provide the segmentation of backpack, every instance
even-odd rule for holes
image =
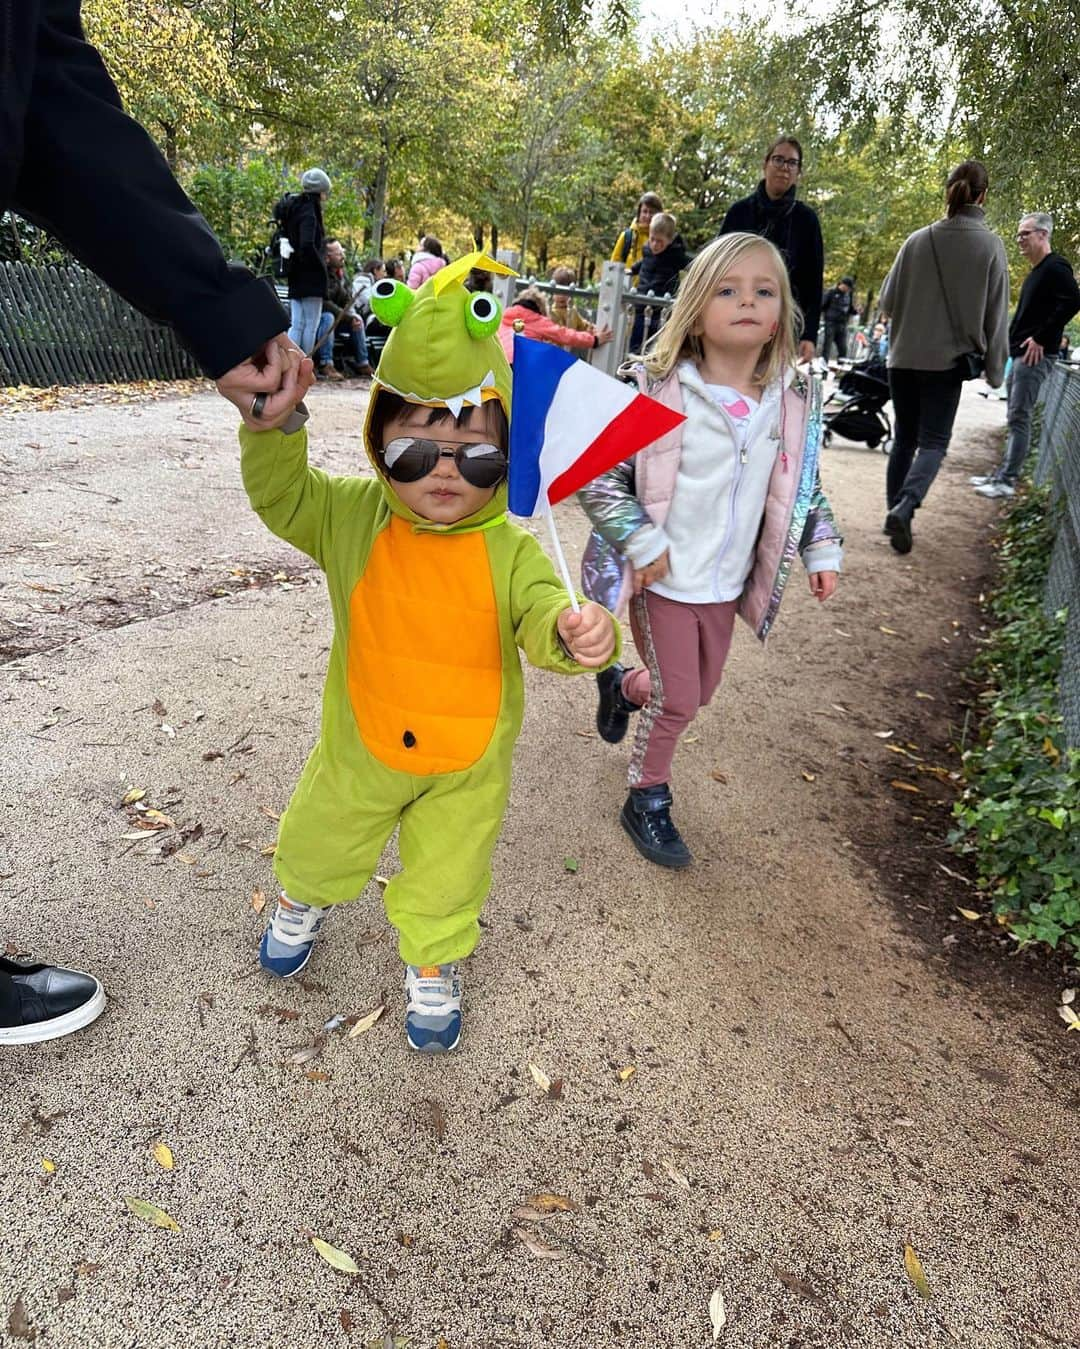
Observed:
[[[624,231],[621,241],[622,245],[622,255],[621,260],[625,263],[628,261],[633,249],[635,240],[635,229],[631,226]]]
[[[270,261],[271,273],[278,278],[285,278],[288,273],[288,259],[293,250],[288,242],[288,219],[294,205],[302,194],[294,192],[285,192],[273,206],[271,225],[272,234],[265,252]]]

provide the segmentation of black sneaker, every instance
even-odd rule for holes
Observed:
[[[611,744],[619,743],[627,732],[630,714],[640,710],[639,706],[626,699],[621,692],[622,680],[628,670],[619,664],[615,664],[597,675],[599,701],[596,718],[597,730],[602,739]]]
[[[670,816],[672,797],[668,784],[663,783],[644,788],[631,788],[620,815],[620,821],[639,852],[650,861],[669,868],[683,868],[690,865],[693,860],[692,854],[682,839]]]
[[[105,1006],[105,995],[102,985],[94,976],[66,968],[33,963],[23,963],[0,956],[0,1044],[30,1044],[65,1036],[88,1025],[100,1015]]]
[[[889,537],[892,548],[900,554],[911,553],[913,541],[911,523],[915,508],[915,503],[910,496],[904,496],[888,511],[884,524],[884,531]]]

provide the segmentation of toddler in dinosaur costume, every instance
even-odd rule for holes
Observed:
[[[461,1033],[461,962],[478,943],[478,915],[491,883],[490,861],[508,798],[512,749],[523,719],[523,683],[517,646],[535,666],[563,673],[598,671],[618,655],[618,625],[605,608],[585,602],[578,615],[536,539],[506,519],[507,433],[512,375],[499,341],[500,307],[491,294],[466,292],[461,282],[472,266],[507,270],[476,253],[442,269],[414,293],[398,281],[382,280],[372,290],[370,306],[391,329],[372,390],[363,436],[376,477],[335,478],[308,466],[304,403],[257,431],[241,427],[242,473],[251,504],[270,530],[312,557],[325,572],[335,622],[318,739],[281,821],[274,869],[283,891],[259,949],[262,967],[285,978],[304,968],[329,906],[358,896],[396,826],[402,870],[385,886],[384,901],[405,964],[406,1032],[412,1047],[437,1053],[455,1048]]]

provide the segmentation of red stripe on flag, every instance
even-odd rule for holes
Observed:
[[[616,465],[669,432],[686,419],[683,415],[644,395],[638,394],[604,429],[575,461],[551,483],[548,496],[552,505],[562,501]]]

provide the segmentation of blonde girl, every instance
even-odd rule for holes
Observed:
[[[821,439],[820,386],[795,371],[801,323],[782,258],[773,245],[755,235],[740,232],[715,239],[693,261],[667,321],[634,371],[641,389],[686,416],[680,427],[583,489],[578,496],[593,526],[583,562],[583,585],[588,596],[622,612],[629,600],[633,635],[642,664],[636,668],[612,667],[599,677],[598,731],[609,744],[623,740],[632,712],[642,711],[629,766],[629,793],[619,818],[635,846],[650,861],[668,867],[687,867],[693,857],[671,819],[670,771],[677,740],[718,687],[739,613],[763,642],[772,626],[796,552],[802,557],[812,593],[823,602],[835,589],[842,553],[839,533],[816,472]]]

